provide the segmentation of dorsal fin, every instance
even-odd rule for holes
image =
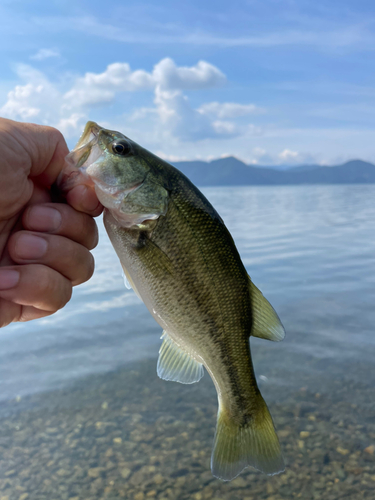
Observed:
[[[249,278],[251,300],[252,304],[253,320],[251,335],[257,337],[273,341],[280,341],[284,339],[285,335],[285,330],[277,314],[271,305],[261,292],[252,282]]]
[[[174,342],[164,330],[162,336],[163,342],[159,351],[159,355],[157,367],[157,373],[160,378],[166,380],[179,382],[185,384],[189,384],[197,382],[202,378],[204,373],[202,364],[197,361],[189,354]]]

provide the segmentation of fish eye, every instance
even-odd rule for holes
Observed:
[[[131,145],[126,141],[124,140],[120,140],[122,141],[117,141],[112,143],[112,149],[115,154],[124,156],[130,153],[131,149]]]

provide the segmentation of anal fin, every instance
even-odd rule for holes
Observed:
[[[251,335],[257,337],[273,341],[280,341],[284,339],[285,335],[285,330],[276,312],[268,301],[263,295],[261,291],[255,286],[249,278],[249,285],[252,305],[253,319],[253,323]]]
[[[157,367],[157,373],[159,377],[165,380],[179,382],[185,384],[191,384],[199,381],[203,376],[204,372],[202,364],[197,361],[188,353],[174,342],[164,330],[162,336],[163,342],[159,351],[159,355]]]

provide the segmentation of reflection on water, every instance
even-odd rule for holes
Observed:
[[[14,325],[1,332],[0,386],[2,403],[0,410],[0,500],[154,499],[275,500],[295,498],[310,499],[373,498],[375,483],[374,323],[375,275],[374,254],[375,186],[298,186],[276,187],[210,188],[204,191],[222,216],[232,233],[249,273],[280,314],[287,331],[287,338],[280,345],[256,339],[251,340],[255,368],[263,394],[271,409],[287,464],[285,474],[269,478],[249,469],[231,483],[222,483],[211,476],[209,464],[217,410],[216,392],[207,374],[200,383],[189,386],[159,380],[155,374],[160,330],[136,296],[124,287],[119,265],[105,235],[96,251],[97,271],[92,281],[76,290],[73,303],[53,317],[23,325]]]

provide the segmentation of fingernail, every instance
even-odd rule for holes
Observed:
[[[46,253],[48,244],[46,240],[35,235],[29,234],[23,234],[18,237],[15,247],[15,252],[19,258],[23,259],[32,260],[39,259]]]
[[[38,231],[56,231],[60,226],[62,221],[62,217],[59,211],[53,208],[45,206],[35,206],[30,208],[28,215],[28,224],[29,228]]]
[[[9,270],[3,269],[4,270],[0,270],[0,290],[4,290],[9,289],[17,285],[20,276],[18,271],[13,270]]]

